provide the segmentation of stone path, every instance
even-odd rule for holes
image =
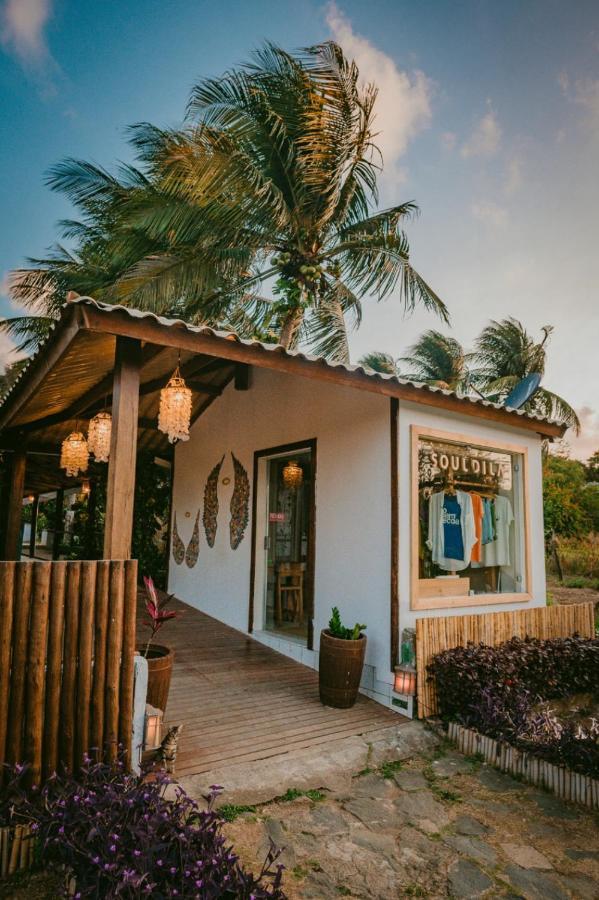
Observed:
[[[233,818],[226,830],[245,863],[256,869],[261,864],[271,840],[284,848],[285,888],[290,899],[352,897],[385,900],[404,897],[455,898],[501,897],[558,900],[599,898],[599,821],[593,815],[521,783],[473,759],[462,756],[414,722],[409,733],[403,727],[401,753],[395,748],[393,761],[374,760],[339,790],[288,790],[285,798],[242,812],[240,807],[227,806],[224,811]]]

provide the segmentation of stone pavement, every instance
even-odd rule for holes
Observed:
[[[248,808],[230,805],[223,810],[232,819],[226,831],[246,864],[258,869],[272,841],[284,849],[281,858],[286,867],[284,886],[291,900],[314,898],[321,900],[343,896],[387,900],[404,897],[455,898],[501,897],[557,900],[599,898],[599,823],[596,816],[457,753],[417,722],[401,729],[401,748],[381,754],[380,746],[368,764],[334,789],[288,789],[285,798]]]

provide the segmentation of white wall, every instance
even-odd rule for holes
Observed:
[[[414,627],[416,618],[434,616],[459,615],[502,611],[546,605],[546,591],[543,526],[541,438],[533,433],[503,426],[497,426],[469,416],[460,416],[401,401],[399,413],[400,522],[400,627]],[[520,603],[504,603],[443,609],[414,611],[410,609],[410,572],[411,552],[410,535],[411,513],[411,425],[414,425],[472,436],[473,442],[477,439],[517,445],[528,448],[531,551],[531,573],[533,600]]]
[[[197,567],[177,566],[171,556],[169,588],[181,599],[240,630],[247,630],[251,537],[251,521],[239,549],[232,551],[229,544],[229,505],[233,489],[232,450],[252,478],[254,451],[315,438],[317,442],[315,595],[314,644],[317,649],[320,630],[327,625],[332,605],[338,605],[346,623],[367,622],[368,645],[366,663],[389,670],[390,487],[389,398],[318,381],[254,368],[251,389],[246,392],[235,391],[231,384],[192,428],[191,440],[176,447],[173,508],[176,512],[179,533],[185,543],[189,541],[198,507],[203,508],[203,492],[207,475],[225,452],[220,478],[231,478],[229,486],[219,485],[218,531],[214,548],[209,549],[201,528],[201,548]],[[261,598],[255,596],[255,627],[261,628]]]
[[[240,630],[247,630],[251,545],[251,520],[239,549],[232,551],[229,544],[229,506],[233,489],[231,450],[244,465],[252,481],[254,451],[317,438],[315,600],[314,643],[317,651],[319,631],[327,625],[332,605],[338,605],[346,623],[367,622],[368,645],[363,686],[370,695],[388,702],[391,677],[389,664],[390,518],[390,478],[389,399],[372,393],[255,368],[249,392],[237,392],[231,384],[192,428],[190,441],[176,446],[173,504],[181,538],[188,544],[198,508],[203,511],[203,494],[207,475],[224,453],[225,457],[219,480],[230,477],[229,485],[219,484],[218,530],[214,549],[208,547],[200,520],[200,557],[193,570],[170,561],[169,589],[184,601]],[[399,413],[400,532],[399,550],[400,628],[413,627],[416,617],[497,611],[546,604],[542,509],[541,439],[533,434],[419,406],[401,401]],[[410,584],[411,424],[470,435],[475,438],[528,446],[533,603],[513,603],[414,612],[410,608]],[[308,664],[317,666],[317,656],[291,643],[260,634],[263,598],[255,596],[255,630],[260,639]]]

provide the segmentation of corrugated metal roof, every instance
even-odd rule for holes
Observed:
[[[477,406],[483,406],[506,412],[525,419],[556,425],[561,425],[556,420],[520,409],[515,410],[474,395],[465,395],[459,392],[403,378],[395,375],[379,373],[367,367],[332,361],[296,350],[288,350],[280,345],[242,338],[233,332],[222,331],[203,325],[192,325],[180,319],[172,319],[149,312],[123,306],[106,304],[87,297],[79,297],[64,304],[63,310],[76,305],[92,307],[108,315],[112,313],[121,313],[133,319],[151,320],[165,327],[184,330],[190,333],[212,336],[225,341],[233,341],[248,347],[259,348],[266,353],[275,353],[304,360],[320,366],[324,365],[331,369],[341,369],[351,373],[357,372],[369,378],[384,381],[430,393],[444,395]],[[2,400],[2,406],[25,377],[34,359],[42,353],[50,335],[32,357]],[[51,334],[60,324],[60,319],[53,326]]]

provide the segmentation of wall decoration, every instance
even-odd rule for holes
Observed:
[[[246,470],[238,459],[231,453],[234,469],[234,487],[230,507],[231,514],[230,525],[230,546],[235,551],[243,539],[248,522],[249,500],[250,491],[249,486],[249,479]]]
[[[212,469],[207,479],[204,491],[204,503],[203,522],[207,543],[210,548],[214,547],[217,530],[217,521],[219,505],[218,502],[218,481],[220,472],[224,459],[224,454],[220,461]]]
[[[193,568],[196,564],[199,556],[200,542],[199,523],[200,513],[200,509],[198,508],[191,539],[186,551],[185,552],[185,563],[189,568]]]
[[[176,512],[175,511],[173,525],[172,548],[173,557],[176,564],[180,566],[183,562],[185,557],[185,546],[178,533]]]

